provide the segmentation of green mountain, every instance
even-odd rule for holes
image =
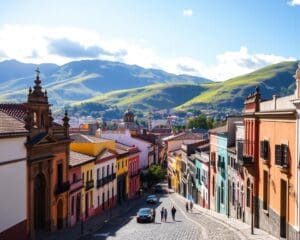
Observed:
[[[90,60],[74,61],[61,66],[53,64],[43,64],[39,65],[21,63],[14,60],[0,62],[0,101],[24,101],[29,87],[33,85],[35,75],[34,71],[38,65],[41,72],[42,86],[47,89],[51,102],[55,106],[60,106],[78,101],[80,101],[112,91],[124,89],[128,89],[140,87],[161,83],[205,83],[212,81],[204,78],[185,75],[177,75],[165,72],[161,70],[153,69],[147,69],[134,65],[128,65],[123,63],[97,60]]]
[[[253,92],[256,86],[260,87],[262,97],[266,99],[272,98],[273,95],[283,96],[293,93],[295,86],[295,80],[293,77],[297,68],[297,61],[292,61],[290,62],[284,62],[268,66],[248,74],[233,78],[223,82],[209,84],[209,88],[204,92],[176,108],[176,110],[184,110],[196,108],[215,108],[213,109],[230,108],[240,110],[243,108],[243,104],[246,96]]]
[[[142,110],[165,109],[171,109],[183,104],[193,98],[197,96],[208,89],[207,86],[192,84],[154,84],[154,85],[138,88],[123,90],[115,91],[94,97],[84,101],[72,104],[72,106],[76,106],[78,107],[83,104],[92,103],[96,103],[115,106],[119,108],[126,108],[130,106],[134,109]]]

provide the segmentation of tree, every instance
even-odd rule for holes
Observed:
[[[164,174],[161,165],[151,165],[146,176],[146,180],[147,180],[149,186],[153,186],[151,185],[161,182],[164,178]]]
[[[208,118],[203,114],[200,115],[194,118],[189,119],[188,124],[188,128],[190,129],[195,128],[210,129],[214,127],[215,126],[215,122],[213,118]]]

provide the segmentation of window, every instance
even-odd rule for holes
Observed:
[[[82,180],[84,183],[84,171],[82,174]]]
[[[264,159],[264,160],[268,160],[269,156],[269,142],[266,140],[264,140],[260,142],[260,157]]]
[[[63,164],[61,163],[60,162],[57,166],[57,183],[58,185],[62,185],[63,181]]]
[[[235,205],[235,184],[233,181],[232,186],[232,205]]]
[[[89,181],[89,171],[87,171],[87,180],[85,181]]]
[[[263,176],[263,209],[266,210],[268,209],[268,191],[269,187],[268,184],[269,186],[268,181],[268,172],[266,171],[264,171]]]
[[[105,170],[103,165],[102,170],[102,178],[104,178],[104,170]]]
[[[99,195],[97,196],[98,206],[100,206],[100,196]]]
[[[251,190],[250,181],[248,178],[247,182],[247,186],[246,201],[246,206],[249,207],[250,207],[250,201],[251,195],[250,197],[251,193]]]
[[[105,205],[104,206],[105,199],[105,195],[103,191],[102,196],[102,207],[104,211]]]
[[[71,214],[73,217],[74,213],[74,196],[72,196],[71,205]]]
[[[100,169],[98,167],[97,172],[97,180],[101,179],[100,178]]]
[[[118,161],[117,166],[117,170],[119,170],[120,169],[120,165]]]
[[[281,144],[279,145],[275,145],[275,164],[283,167],[287,167],[288,165],[288,146],[285,144]]]
[[[90,180],[93,180],[93,175],[92,177],[93,171],[94,170],[90,170]]]
[[[109,196],[110,198],[109,193],[110,193],[108,189],[107,194],[107,205],[109,208]]]
[[[215,192],[215,178],[213,175],[212,184],[212,195],[214,198]]]
[[[109,170],[109,165],[107,165],[107,176],[109,176],[110,175]]]
[[[122,161],[122,168],[124,168],[124,161]]]
[[[74,172],[73,175],[72,179],[73,183],[75,183],[77,179],[76,178],[76,174]]]
[[[221,204],[224,204],[224,184],[222,180],[221,183]]]
[[[113,175],[114,171],[114,164],[112,162],[111,167],[111,172]]]

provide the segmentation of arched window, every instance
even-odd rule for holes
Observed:
[[[250,199],[251,195],[250,197],[251,192],[250,179],[248,178],[247,182],[247,186],[246,201],[246,206],[249,207],[250,207]]]
[[[44,114],[42,112],[41,117],[41,127],[44,128],[45,126]]]
[[[37,128],[38,121],[37,123],[38,120],[37,119],[37,113],[35,112],[33,112],[33,127],[36,128]]]
[[[224,204],[224,184],[222,180],[221,183],[221,204]]]

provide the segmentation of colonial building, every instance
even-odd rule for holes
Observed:
[[[205,208],[209,208],[209,197],[210,191],[209,193],[210,180],[209,176],[210,176],[209,155],[209,147],[205,146],[203,147],[198,147],[195,152],[191,157],[193,160],[195,164],[196,172],[196,176],[195,183],[197,191],[197,203],[201,206]]]
[[[127,129],[127,130],[106,131],[102,131],[101,136],[102,137],[106,139],[113,139],[119,142],[119,143],[128,145],[133,146],[137,146],[140,151],[140,167],[142,170],[147,169],[153,162],[154,164],[155,150],[154,152],[155,147],[154,146],[151,142],[147,141],[144,140],[133,135],[131,131]]]
[[[298,162],[297,145],[296,137],[297,131],[297,119],[295,103],[299,97],[298,94],[298,84],[294,95],[279,98],[275,96],[271,100],[263,101],[260,98],[259,89],[257,88],[255,93],[249,96],[245,102],[245,118],[244,122],[245,126],[245,136],[246,140],[244,146],[244,155],[244,162],[246,164],[246,170],[251,174],[245,175],[246,183],[250,182],[250,195],[253,190],[252,198],[253,202],[252,209],[254,225],[259,227],[279,237],[290,239],[299,239],[299,230],[297,225],[299,210],[296,203]],[[252,202],[247,190],[247,204]],[[253,175],[258,177],[252,177]]]
[[[135,146],[131,147],[129,147],[128,152],[129,150],[128,163],[128,175],[129,179],[128,186],[128,198],[131,199],[137,196],[140,186],[140,164],[139,157],[140,157],[139,153],[139,149]]]
[[[82,177],[82,173],[81,168],[84,164],[88,164],[89,162],[94,161],[94,157],[85,154],[77,153],[79,152],[70,151],[69,174],[70,189],[69,196],[69,208],[70,212],[69,217],[69,226],[72,226],[79,222],[83,219],[83,209],[81,201],[82,201],[83,195],[81,195],[82,190],[84,186],[84,183]]]
[[[222,127],[213,129],[209,131],[210,137],[211,164],[212,168],[211,175],[211,188],[210,203],[214,210],[220,213],[229,215],[229,204],[228,200],[229,185],[230,185],[228,177],[228,158],[229,160],[228,151],[228,147],[231,147],[235,145],[235,126],[234,122],[242,119],[238,117],[229,117],[227,120],[226,125]]]
[[[26,141],[27,131],[24,127],[24,122],[18,118],[12,117],[0,110],[0,150],[1,154],[0,163],[0,182],[1,196],[0,219],[0,239],[28,239],[27,210],[27,179],[26,148],[24,144]]]
[[[93,161],[88,161],[81,165],[81,177],[84,184],[81,193],[82,219],[86,219],[101,212],[106,209],[115,206],[116,202],[116,188],[117,190],[116,181],[116,158],[114,153],[115,149],[115,141],[112,140],[102,139],[98,137],[79,134],[72,134],[71,136],[74,141],[70,146],[72,151],[93,157]]]
[[[69,146],[71,142],[69,135],[69,119],[66,112],[63,121],[63,126],[53,122],[53,120],[48,100],[47,91],[42,90],[39,73],[38,69],[34,88],[29,88],[28,101],[24,104],[2,104],[0,109],[9,115],[20,119],[24,124],[28,132],[27,138],[25,143],[27,154],[27,208],[29,232],[30,237],[34,237],[36,232],[42,230],[55,230],[67,226],[68,212],[68,199],[69,183],[68,179],[69,151]]]
[[[117,192],[118,202],[121,203],[128,199],[128,185],[129,181],[128,174],[128,156],[129,152],[128,150],[128,146],[125,145],[117,142],[116,146],[117,166]]]

